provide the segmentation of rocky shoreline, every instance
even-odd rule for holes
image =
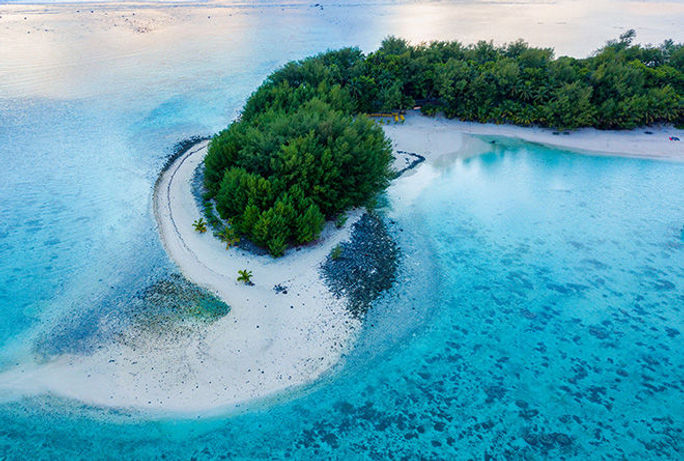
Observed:
[[[389,230],[384,217],[376,212],[370,211],[365,213],[353,226],[350,240],[342,243],[331,252],[321,266],[320,271],[327,286],[337,298],[346,297],[348,309],[353,316],[362,320],[376,299],[384,292],[390,289],[396,280],[401,250]],[[397,149],[395,153],[395,180],[416,167],[426,160],[425,156]]]
[[[418,165],[426,160],[425,156],[416,153],[397,150],[396,152],[397,156],[395,156],[395,167],[397,169],[395,174],[394,179],[398,178],[408,171],[418,166]],[[397,167],[401,165],[401,160],[403,160],[403,167],[397,168]]]

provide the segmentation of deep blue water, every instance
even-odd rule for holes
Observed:
[[[387,213],[403,252],[399,283],[373,306],[359,345],[340,372],[309,387],[235,414],[205,418],[149,420],[127,412],[94,408],[48,395],[0,402],[0,459],[149,458],[291,457],[296,458],[484,458],[579,458],[676,459],[681,456],[683,423],[684,164],[578,155],[519,143],[501,143],[490,152],[467,160],[455,158],[437,168],[427,164],[400,181],[422,181],[420,195],[410,203],[399,202],[390,190]],[[159,244],[150,207],[152,186],[171,146],[183,137],[215,133],[229,122],[254,87],[279,64],[331,47],[354,44],[372,50],[387,33],[433,38],[459,38],[452,24],[459,11],[448,5],[432,6],[428,14],[400,3],[370,8],[276,9],[238,14],[223,27],[197,24],[192,36],[124,45],[108,61],[87,60],[94,49],[120,46],[92,40],[69,27],[36,39],[36,54],[12,54],[0,66],[0,371],[38,354],[86,353],[126,324],[130,296],[175,270]],[[26,39],[0,29],[4,41],[19,49]],[[44,56],[62,56],[55,63]]]

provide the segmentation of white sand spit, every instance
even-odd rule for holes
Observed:
[[[280,259],[258,256],[236,249],[225,250],[224,244],[209,233],[198,234],[191,225],[201,214],[191,193],[191,178],[207,152],[207,141],[196,145],[174,162],[162,176],[155,189],[153,206],[165,250],[188,279],[214,292],[232,308],[230,313],[216,322],[183,334],[170,336],[142,335],[105,346],[90,356],[64,355],[46,364],[22,364],[0,375],[0,399],[47,392],[103,406],[148,409],[163,413],[216,411],[310,382],[332,368],[354,344],[360,325],[345,309],[344,301],[333,297],[320,278],[318,267],[333,247],[350,236],[350,227],[360,218],[361,211],[352,212],[343,230],[336,230],[330,223],[316,244],[297,250],[290,250]],[[391,185],[389,193],[395,211],[411,202],[439,171],[440,164],[489,151],[492,146],[471,134],[513,138],[580,152],[684,162],[684,142],[669,141],[670,135],[684,139],[682,130],[664,127],[622,131],[603,131],[584,129],[565,134],[546,129],[459,122],[437,117],[431,119],[410,111],[404,124],[386,126],[385,131],[392,140],[395,150],[418,153],[426,157],[427,168],[416,168]],[[252,270],[255,286],[246,286],[236,281],[240,269]],[[277,294],[273,289],[276,283],[287,287],[287,294]],[[403,157],[394,164],[402,168],[410,159]]]
[[[1,375],[4,390],[25,395],[48,392],[102,406],[149,409],[164,412],[201,412],[226,408],[310,382],[337,364],[355,340],[360,322],[349,315],[342,299],[335,299],[319,276],[319,266],[333,247],[350,236],[350,228],[362,214],[354,211],[341,231],[329,224],[317,243],[298,250],[290,250],[282,257],[258,256],[233,248],[229,249],[209,232],[201,234],[193,230],[192,222],[201,216],[190,190],[194,172],[206,153],[208,143],[204,141],[176,160],[158,182],[154,196],[154,210],[165,249],[187,278],[215,293],[232,307],[229,314],[194,334],[174,336],[171,340],[161,340],[158,336],[109,345],[89,356],[63,356],[47,364],[20,366]],[[252,270],[254,287],[236,281],[240,269]],[[287,287],[287,294],[277,294],[273,288],[277,283]]]

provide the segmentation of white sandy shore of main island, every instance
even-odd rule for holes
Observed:
[[[510,138],[561,149],[587,154],[676,161],[684,161],[684,130],[662,126],[642,128],[631,130],[599,130],[591,128],[584,128],[572,131],[560,132],[549,128],[525,127],[510,125],[487,124],[446,119],[440,116],[430,117],[422,116],[418,111],[408,111],[405,123],[385,126],[385,132],[393,141],[396,148],[419,153],[434,161],[438,157],[463,155],[463,135],[472,135]],[[677,137],[683,141],[671,141],[669,137]]]
[[[354,344],[361,323],[346,311],[344,299],[333,298],[320,276],[318,268],[332,248],[350,237],[352,224],[362,215],[360,211],[353,212],[344,228],[339,231],[329,224],[318,243],[299,250],[289,250],[282,259],[254,255],[234,248],[229,250],[209,232],[199,235],[191,225],[201,214],[191,193],[191,178],[206,153],[207,141],[195,146],[177,160],[163,174],[155,189],[153,206],[164,248],[186,277],[220,296],[232,309],[225,317],[190,334],[166,338],[155,336],[110,344],[87,356],[65,355],[44,364],[24,364],[0,374],[0,392],[24,395],[51,393],[100,406],[145,409],[166,413],[195,413],[232,408],[244,402],[268,396],[315,380],[339,362]],[[427,167],[422,167],[394,182],[388,191],[394,209],[409,205],[444,162],[482,153],[492,149],[487,142],[470,134],[513,138],[565,149],[597,154],[684,161],[684,143],[669,141],[668,136],[682,137],[682,130],[659,128],[619,131],[578,130],[568,135],[558,135],[547,129],[471,123],[424,117],[409,111],[405,123],[384,127],[396,151],[414,152],[425,156]],[[252,270],[254,287],[236,282],[237,270]],[[276,283],[287,287],[287,294],[278,294],[273,289]],[[400,169],[408,159],[399,156],[394,168]]]

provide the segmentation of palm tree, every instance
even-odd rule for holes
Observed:
[[[251,285],[253,284],[251,280],[252,275],[252,271],[246,270],[238,270],[239,275],[237,279],[238,282],[243,282],[247,285]]]
[[[237,236],[235,231],[232,227],[225,226],[221,231],[216,234],[219,239],[226,244],[226,251],[232,246],[237,244],[241,240]]]
[[[195,220],[192,225],[197,232],[201,233],[205,233],[207,230],[206,223],[203,218],[198,218],[200,219]]]

